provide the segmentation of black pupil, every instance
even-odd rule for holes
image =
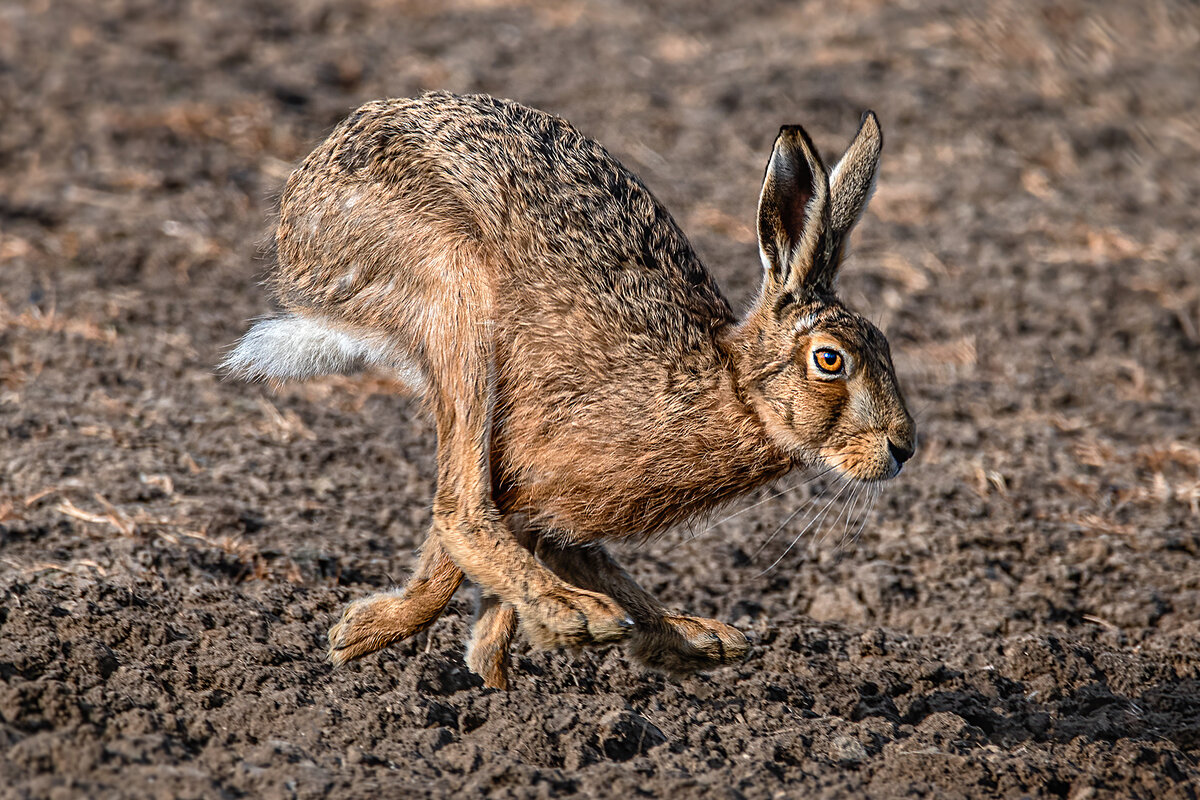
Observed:
[[[838,355],[828,350],[819,352],[819,357],[822,363],[822,366],[832,370],[836,367],[838,360]]]

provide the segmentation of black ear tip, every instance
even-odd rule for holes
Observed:
[[[794,142],[798,140],[807,143],[812,141],[805,130],[802,126],[794,124],[780,126],[777,141],[782,142]]]
[[[803,127],[799,125],[782,125],[776,141],[776,145],[785,144],[790,145],[804,152],[808,158],[819,159],[815,145]]]
[[[861,116],[859,128],[860,132],[867,128],[873,129],[876,136],[882,140],[882,131],[877,116],[873,110],[867,109]]]

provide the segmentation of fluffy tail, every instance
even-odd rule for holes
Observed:
[[[345,332],[313,317],[290,313],[285,315],[256,322],[223,361],[219,368],[232,376],[248,380],[301,380],[323,375],[351,373],[369,367],[381,368],[398,373],[400,378],[417,390],[424,384],[423,376],[416,365],[401,357],[383,343]]]

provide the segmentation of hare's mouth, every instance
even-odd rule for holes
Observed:
[[[879,482],[892,479],[900,473],[906,456],[891,445],[886,435],[871,435],[858,437],[837,448],[824,448],[821,452],[821,458],[830,469],[842,477],[861,482]]]

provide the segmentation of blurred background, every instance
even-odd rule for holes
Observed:
[[[112,770],[190,763],[196,791],[277,788],[296,759],[288,748],[253,751],[283,719],[312,735],[301,756],[343,789],[368,785],[386,765],[404,764],[417,785],[493,789],[509,776],[521,786],[549,773],[563,792],[619,785],[621,753],[656,790],[770,792],[793,784],[835,793],[889,785],[936,786],[935,768],[897,755],[911,742],[959,754],[942,789],[993,782],[999,793],[1095,786],[1162,793],[1196,776],[1200,521],[1200,8],[1193,2],[682,2],[363,1],[205,2],[0,2],[0,576],[15,612],[0,614],[8,762],[27,787],[99,786]],[[829,487],[790,480],[692,528],[620,553],[637,577],[672,605],[736,622],[759,638],[746,668],[679,684],[643,674],[616,653],[520,653],[515,700],[502,711],[460,671],[469,596],[434,633],[337,674],[319,662],[322,635],[344,601],[404,580],[428,521],[434,474],[432,425],[382,377],[334,378],[276,391],[219,380],[213,367],[251,319],[272,309],[262,286],[277,197],[291,168],[359,103],[428,89],[494,93],[565,116],[639,174],[675,216],[738,309],[749,303],[760,279],[753,220],[764,163],[780,124],[802,123],[831,161],[851,139],[864,108],[877,111],[886,137],[881,176],[841,280],[842,296],[886,331],[922,440],[917,457],[871,508],[835,506],[775,567],[763,574],[822,505],[804,505]],[[55,681],[112,713],[100,722],[45,686]],[[374,697],[440,696],[417,710],[381,712]],[[574,722],[555,718],[533,691],[573,697]],[[955,676],[946,687],[921,677],[943,659]],[[861,661],[872,647],[891,654],[886,664]],[[497,734],[526,748],[494,749]],[[787,730],[764,745],[753,733]],[[63,745],[99,754],[71,759]]]

